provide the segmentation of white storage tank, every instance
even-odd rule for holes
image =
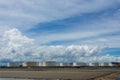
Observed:
[[[105,62],[101,62],[100,64],[99,62],[99,66],[109,66],[109,63]]]
[[[7,65],[7,67],[19,67],[20,66],[20,62],[9,62]]]
[[[37,62],[24,62],[23,65],[23,67],[37,67]]]
[[[97,62],[96,62],[89,63],[89,66],[91,66],[95,67],[99,66],[99,63]]]
[[[60,66],[73,66],[73,63],[63,62],[62,63],[61,61]]]
[[[73,65],[74,66],[78,67],[81,66],[87,66],[87,64],[83,62],[74,62]]]
[[[116,66],[116,64],[114,64],[111,62],[109,62],[109,66]]]
[[[39,65],[42,66],[56,66],[56,61],[42,61],[44,62],[40,62]]]

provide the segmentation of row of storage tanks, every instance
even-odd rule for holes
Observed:
[[[70,66],[73,67],[71,66],[75,67],[86,66],[97,66],[95,67],[100,66],[115,66],[117,65],[110,63],[112,62],[105,62],[107,63],[103,62],[102,63],[94,62],[90,63],[80,62],[69,62],[71,63],[67,62],[62,62],[58,63],[54,61],[45,61],[47,62],[43,61],[45,62],[22,62],[24,63],[16,62],[9,62],[7,65],[7,67],[20,67],[18,66],[27,67],[39,67],[52,66],[58,66],[62,67],[66,66]]]

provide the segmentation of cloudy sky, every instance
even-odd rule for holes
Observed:
[[[119,55],[120,53],[120,0],[0,0],[0,57],[2,57],[0,60],[4,62],[9,61],[31,60],[35,60],[39,61],[46,60],[67,61],[86,61],[85,58],[89,58],[88,62],[89,61],[115,61],[120,59]]]

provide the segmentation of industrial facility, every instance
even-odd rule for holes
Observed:
[[[54,67],[52,66],[56,67],[54,66],[61,67],[86,67],[84,66],[90,67],[88,66],[93,67],[102,67],[106,66],[110,67],[115,66],[120,66],[120,63],[116,62],[91,62],[87,63],[83,62],[61,62],[57,63],[56,61],[48,61],[36,62],[32,61],[34,62],[30,61],[25,61],[27,62],[23,62],[22,64],[19,62],[9,62],[6,67],[21,67],[19,66],[26,67],[52,67],[50,66]]]
[[[7,67],[19,67],[20,66],[20,62],[9,62],[7,65]]]
[[[87,63],[83,62],[73,62],[73,66],[77,67],[78,66],[87,66]]]
[[[56,66],[56,61],[43,61],[38,64],[41,66]]]
[[[37,65],[38,67],[37,62],[24,62],[22,66],[25,67],[37,67]]]
[[[98,64],[100,65],[98,66],[113,66],[115,65],[110,62],[106,63],[108,62],[102,62]]]
[[[60,64],[61,68],[63,66],[73,66],[73,63],[63,62],[61,62]]]
[[[88,65],[88,66],[92,66],[96,67],[100,65],[99,64],[98,62],[90,62]]]

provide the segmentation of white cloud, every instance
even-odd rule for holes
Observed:
[[[79,45],[72,45],[66,46],[62,45],[56,46],[39,46],[34,44],[34,39],[31,39],[25,36],[17,29],[10,29],[12,30],[5,31],[5,32],[1,38],[0,40],[3,40],[0,42],[2,45],[0,47],[0,51],[1,55],[0,53],[1,58],[0,60],[11,60],[16,61],[33,60],[37,61],[48,60],[65,61],[81,61],[85,60],[85,62],[90,61],[111,61],[113,60],[113,57],[112,60],[111,59],[112,56],[107,55],[103,56],[99,56],[104,52],[105,47],[103,45],[102,47],[96,46]],[[115,56],[114,60],[116,60],[118,58],[116,57]],[[88,58],[87,60],[85,59]]]
[[[44,44],[56,41],[62,41],[81,40],[79,41],[73,42],[74,45],[74,43],[81,44],[88,44],[92,45],[94,44],[99,45],[103,45],[105,44],[110,47],[120,47],[119,43],[118,42],[120,38],[118,35],[112,35],[112,34],[120,32],[120,25],[119,20],[120,22],[119,16],[120,10],[117,10],[113,15],[105,17],[103,16],[98,20],[94,21],[91,23],[83,25],[75,25],[71,26],[73,27],[72,29],[68,29],[68,31],[64,32],[49,33],[43,34],[37,34],[37,36],[35,37],[37,40],[36,42],[40,44]],[[108,34],[107,35],[107,36],[104,35]],[[86,41],[85,39],[86,37]]]
[[[35,25],[39,23],[46,22],[63,19],[71,17],[78,15],[82,15],[81,16],[88,13],[93,13],[100,12],[106,9],[113,8],[119,4],[120,4],[120,1],[118,0],[110,0],[112,1],[106,0],[90,0],[92,1],[86,0],[58,0],[60,1],[52,0],[10,0],[12,1],[6,0],[0,0],[0,35],[6,30],[10,29],[11,28],[17,28],[24,31],[24,32],[30,28],[35,27],[32,25]],[[114,15],[112,15],[105,17],[104,16],[99,19],[100,20],[93,21],[93,23],[87,24],[82,26],[82,24],[78,25],[77,24],[78,28],[74,24],[72,29],[68,29],[68,31],[66,32],[58,32],[53,34],[49,33],[44,35],[45,34],[41,34],[36,37],[36,42],[38,42],[38,44],[45,44],[54,41],[74,40],[92,37],[101,35],[114,32],[119,31],[120,25],[119,20],[120,22],[119,14],[120,16],[120,10],[117,10]],[[119,47],[118,45],[115,46]],[[16,26],[14,27],[11,26]],[[106,13],[105,15],[107,15]],[[28,35],[30,35],[29,33]],[[96,40],[98,40],[97,38]],[[82,30],[81,28],[82,27]]]
[[[113,15],[115,16],[103,17],[99,20],[94,21],[92,24],[89,24],[85,25],[83,29],[80,29],[75,27],[76,25],[72,26],[76,28],[74,29],[76,30],[73,29],[67,32],[59,32],[52,34],[39,35],[36,39],[31,39],[23,35],[19,30],[15,29],[9,30],[11,28],[17,28],[22,30],[25,31],[35,26],[32,26],[43,22],[48,22],[67,18],[72,17],[77,15],[81,15],[81,16],[85,14],[90,13],[100,12],[106,9],[111,8],[120,4],[120,0],[90,0],[92,1],[86,0],[58,0],[60,1],[52,0],[10,0],[12,1],[6,0],[0,0],[0,39],[1,37],[0,44],[0,51],[2,58],[0,59],[24,60],[32,60],[36,59],[41,60],[45,59],[45,60],[49,59],[64,60],[69,61],[70,59],[77,60],[82,60],[82,56],[84,59],[88,56],[99,54],[99,53],[104,49],[97,46],[83,46],[79,45],[61,46],[40,46],[36,45],[34,41],[38,42],[38,44],[47,43],[54,41],[71,40],[75,40],[97,36],[100,38],[93,38],[96,40],[86,40],[78,43],[83,44],[91,45],[95,44],[98,45],[102,43],[102,42],[106,42],[108,46],[109,45],[114,45],[114,47],[120,47],[119,42],[119,36],[109,37],[105,38],[103,37],[99,37],[99,35],[101,35],[119,31],[120,25],[119,21],[120,21],[119,15],[120,11],[116,12],[117,13]],[[96,55],[94,60],[98,59],[97,58]],[[12,27],[13,26],[14,26],[16,27]],[[5,33],[3,32],[6,31]]]
[[[108,46],[110,48],[119,48],[120,46],[120,42],[119,44],[120,39],[120,35],[116,35],[112,36],[103,36],[99,37],[92,39],[94,38],[91,39],[83,40],[79,42],[75,42],[74,44],[78,44],[82,43],[83,44],[92,45],[96,44],[100,46]]]
[[[103,56],[95,56],[88,58],[90,62],[117,62],[119,57],[112,56],[108,54],[107,54]]]
[[[45,22],[56,20],[67,18],[73,16],[77,15],[75,14],[79,14],[81,15],[85,13],[98,12],[102,10],[107,9],[113,6],[114,6],[119,3],[119,0],[110,0],[112,1],[106,0],[94,0],[90,1],[86,0],[58,0],[60,1],[52,0],[10,0],[12,1],[6,0],[0,0],[0,27],[1,25],[0,29],[2,29],[2,26],[15,26],[19,28],[24,30],[27,29],[31,28],[32,26],[38,24],[36,23]],[[20,27],[23,26],[24,26],[24,29]]]
[[[40,44],[44,44],[56,41],[65,41],[69,40],[67,41],[72,40],[78,40],[86,38],[88,38],[88,39],[92,37],[96,37],[102,35],[117,32],[115,31],[119,31],[119,30],[115,28],[116,29],[104,30],[106,29],[102,30],[98,29],[99,30],[84,31],[83,29],[83,31],[79,30],[81,31],[71,32],[65,32],[61,33],[57,32],[59,33],[47,34],[43,34],[39,35],[36,37],[35,37],[37,41],[36,42]]]
[[[33,41],[33,39],[29,39],[28,37],[22,35],[22,33],[17,29],[12,29],[10,30],[4,32],[6,33],[2,34],[4,35],[0,37],[1,38],[0,41],[0,45],[1,43],[0,47],[0,51],[1,55],[0,53],[1,59],[5,59],[3,58],[7,59],[11,59],[15,57],[17,57],[15,58],[19,57],[19,55],[24,55],[23,52],[24,54],[26,49],[27,51],[28,47],[29,46],[30,46],[28,52],[33,44],[34,39]]]

